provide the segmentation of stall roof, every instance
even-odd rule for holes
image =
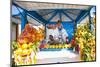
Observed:
[[[21,8],[26,10],[31,14],[33,14],[34,11],[39,14],[42,18],[48,22],[54,22],[58,20],[62,20],[64,22],[68,21],[66,22],[72,22],[78,19],[83,15],[88,12],[88,10],[92,7],[89,5],[80,5],[70,4],[66,4],[52,3],[39,2],[25,1],[15,1],[13,2],[19,6],[17,7],[21,7]]]
[[[79,5],[69,4],[65,4],[51,3],[47,3],[39,2],[25,1],[16,1],[16,5],[17,4],[23,8],[24,8],[30,11],[36,9],[78,9],[85,10],[83,9],[87,10],[90,6],[86,5]]]

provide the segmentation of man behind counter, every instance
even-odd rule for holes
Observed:
[[[63,21],[59,20],[58,21],[56,25],[55,24],[56,28],[55,30],[58,31],[58,35],[59,33],[58,37],[55,32],[56,38],[57,38],[59,39],[55,39],[55,36],[51,34],[50,36],[49,34],[49,39],[48,44],[52,45],[53,44],[64,44],[67,40],[68,42],[68,35],[66,31],[63,27],[61,23]]]

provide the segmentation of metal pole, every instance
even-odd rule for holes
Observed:
[[[26,13],[27,12],[23,11],[23,15],[21,15],[21,32],[25,27],[25,26],[27,23],[27,18]]]
[[[77,27],[76,21],[74,19],[74,38],[75,36],[75,35]]]

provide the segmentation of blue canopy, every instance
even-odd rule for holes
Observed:
[[[79,5],[65,4],[49,3],[45,4],[47,3],[43,3],[39,2],[41,3],[35,2],[23,2],[19,1],[17,2],[13,2],[12,11],[12,15],[14,16],[19,15],[17,16],[24,15],[20,17],[22,18],[22,19],[21,26],[22,24],[22,29],[24,29],[25,25],[25,24],[27,21],[23,19],[28,19],[24,16],[28,16],[27,15],[31,17],[35,20],[36,20],[41,23],[48,24],[55,24],[58,20],[62,20],[62,24],[64,28],[65,28],[67,32],[70,37],[69,38],[70,41],[73,36],[74,30],[76,27],[76,25],[88,15],[90,16],[90,11],[93,6],[87,5]],[[92,10],[94,10],[93,8]]]

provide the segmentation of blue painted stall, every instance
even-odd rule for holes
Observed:
[[[35,20],[46,25],[47,24],[56,24],[57,20],[56,21],[52,21],[56,16],[58,20],[59,17],[59,20],[62,20],[62,24],[65,29],[67,32],[69,36],[70,37],[68,37],[70,41],[74,35],[75,29],[77,25],[78,24],[87,16],[89,16],[89,20],[91,18],[90,15],[90,11],[93,6],[89,6],[89,8],[87,9],[78,9],[80,8],[72,9],[74,8],[70,9],[69,8],[67,9],[68,8],[64,9],[48,9],[34,10],[34,9],[29,11],[29,10],[26,9],[22,7],[18,4],[14,2],[13,1],[13,6],[17,8],[15,9],[20,13],[15,15],[13,13],[13,16],[20,15],[21,19],[21,23],[22,21],[21,26],[21,30],[23,30],[25,26],[25,25],[27,22],[27,18],[26,17],[27,15],[31,17]],[[63,19],[64,15],[66,17],[67,18]],[[16,10],[12,10],[12,12],[14,11]]]

